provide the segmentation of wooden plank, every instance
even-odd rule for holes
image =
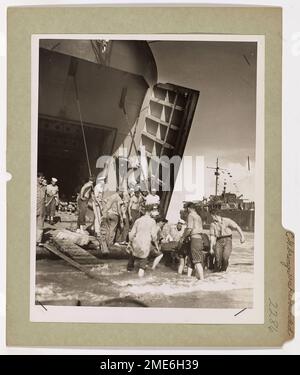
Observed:
[[[66,240],[53,238],[53,242],[59,250],[62,253],[66,255],[72,259],[81,263],[88,264],[98,264],[100,263],[98,258],[91,254],[90,253],[79,246],[70,241]]]
[[[128,259],[128,254],[126,251],[126,246],[122,245],[118,246],[111,246],[109,250],[109,253],[105,254],[94,248],[90,248],[86,251],[92,256],[94,255],[96,257],[98,264],[101,264],[103,260],[106,261],[114,259],[124,259],[124,260]],[[42,259],[57,259],[57,255],[56,257],[54,253],[49,252],[44,246],[37,246],[36,249],[36,258],[37,260]],[[90,264],[90,259],[86,260],[82,258],[80,258],[80,262],[83,266],[84,265]],[[68,252],[67,251],[63,253],[67,256],[68,256]],[[53,245],[57,246],[56,244]]]
[[[104,281],[103,280],[98,274],[92,272],[87,268],[72,259],[57,249],[54,245],[47,243],[46,243],[42,246],[52,253],[59,257],[65,261],[70,265],[75,268],[79,270],[89,277],[100,281]],[[109,284],[109,281],[105,281],[108,282]]]

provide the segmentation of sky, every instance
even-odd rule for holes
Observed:
[[[203,194],[207,197],[214,193],[215,182],[214,171],[206,167],[214,167],[218,156],[220,167],[228,170],[232,174],[232,179],[226,172],[220,174],[219,193],[223,190],[225,177],[227,181],[227,191],[238,193],[251,200],[255,200],[254,193],[256,109],[256,43],[240,42],[193,42],[155,41],[150,44],[158,69],[158,82],[163,83],[167,82],[198,90],[200,94],[187,144],[185,150],[185,155],[203,155],[203,169],[200,173],[203,179]],[[170,209],[184,199],[186,194],[182,192],[173,196]],[[250,172],[248,168],[248,155],[250,159]]]

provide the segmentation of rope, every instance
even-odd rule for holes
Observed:
[[[85,151],[88,169],[89,173],[89,178],[92,175],[91,170],[88,152],[86,140],[82,118],[81,109],[78,92],[78,89],[75,76],[74,74],[73,78],[74,82],[76,99],[77,107],[79,115],[82,133]]]
[[[131,154],[133,143],[135,144],[135,140],[134,142],[135,139],[137,127],[139,119],[139,116],[137,116],[134,127],[134,131],[133,136],[131,132],[130,134],[131,138],[132,138],[132,142],[131,142],[129,151],[128,155],[130,158]],[[127,121],[128,123],[128,118]]]
[[[128,126],[129,126],[129,133],[132,139],[131,148],[133,144],[136,154],[138,154],[138,151],[135,142],[134,137],[131,130],[130,125],[130,124],[127,112],[124,103],[123,109],[125,116],[126,121]],[[145,177],[144,171],[142,166],[140,166],[141,171],[143,179],[147,183],[146,188],[147,188],[147,192],[149,193],[148,180],[146,180],[146,175]]]
[[[83,121],[82,118],[81,108],[80,103],[78,89],[75,75],[73,75],[73,79],[74,83],[75,91],[76,102],[79,115],[84,145],[87,163],[89,174],[90,177],[92,175],[91,170],[89,158],[88,151],[85,134]],[[131,127],[129,131],[132,141],[130,147],[130,152],[133,146],[135,150],[136,154],[138,154],[138,151],[135,142],[135,132],[133,135],[131,129]],[[124,102],[123,109],[126,121],[130,128],[130,125],[127,112],[125,107],[125,103]],[[142,165],[141,168],[142,175],[146,183],[146,177],[143,170]],[[148,180],[147,182],[147,190],[149,193]],[[136,128],[135,127],[135,131],[136,133]]]

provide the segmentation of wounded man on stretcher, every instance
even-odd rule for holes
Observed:
[[[193,264],[191,254],[191,242],[188,236],[183,242],[179,241],[175,241],[163,242],[160,245],[160,249],[166,259],[166,264],[169,265],[179,262],[178,273],[183,273],[185,266],[192,270],[193,268]],[[202,241],[202,245],[201,256],[202,260],[203,268],[206,269],[212,270],[214,266],[214,257],[210,253],[210,245],[209,236],[205,233],[201,233]],[[184,266],[183,268],[179,266],[184,262]]]

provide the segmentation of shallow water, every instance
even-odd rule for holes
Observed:
[[[200,281],[193,277],[189,278],[185,275],[178,275],[175,269],[165,266],[162,261],[156,270],[147,269],[144,278],[139,279],[136,272],[126,272],[127,260],[103,260],[100,265],[90,267],[92,272],[103,278],[103,282],[92,279],[69,266],[64,261],[43,259],[37,261],[36,270],[36,299],[44,304],[67,305],[74,305],[78,304],[92,306],[102,304],[113,298],[118,298],[108,304],[115,306],[135,306],[137,302],[125,300],[131,298],[152,307],[185,307],[218,308],[239,308],[252,307],[253,290],[253,247],[254,237],[253,233],[245,233],[246,243],[241,245],[236,235],[233,240],[233,250],[230,260],[230,265],[226,273],[212,273],[205,270],[205,280]]]

